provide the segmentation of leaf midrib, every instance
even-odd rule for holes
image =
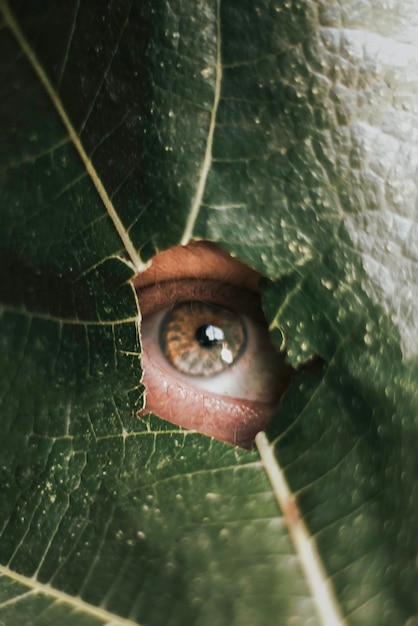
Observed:
[[[282,512],[296,552],[299,557],[300,563],[306,577],[307,583],[314,599],[321,622],[325,626],[345,626],[346,622],[342,615],[331,583],[325,572],[314,541],[303,521],[296,500],[289,487],[275,456],[273,446],[268,440],[264,432],[260,432],[256,437],[256,444],[259,454],[277,501]]]

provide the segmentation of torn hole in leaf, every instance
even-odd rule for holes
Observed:
[[[156,255],[148,269],[135,277],[134,283],[142,316],[141,333],[142,337],[143,381],[146,388],[146,405],[139,415],[152,413],[175,424],[245,448],[250,448],[257,432],[265,429],[294,372],[286,362],[286,355],[273,346],[262,310],[258,287],[261,275],[209,242],[194,242],[186,246],[179,246]]]

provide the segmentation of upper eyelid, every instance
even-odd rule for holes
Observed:
[[[136,289],[140,309],[143,317],[167,307],[172,307],[180,302],[188,300],[195,300],[205,302],[217,303],[249,317],[260,324],[265,324],[265,319],[261,307],[260,299],[258,293],[219,279],[191,278],[182,278],[175,280],[170,280],[159,282]]]

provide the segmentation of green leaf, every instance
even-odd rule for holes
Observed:
[[[62,3],[1,0],[2,186],[0,245],[1,376],[0,621],[8,626],[35,624],[254,625],[287,624],[414,625],[417,619],[417,460],[418,368],[416,163],[417,159],[417,18],[413,0],[394,6],[363,3],[208,0],[198,3],[119,0],[100,3],[87,0]],[[258,451],[245,452],[175,427],[153,416],[140,420],[135,414],[143,405],[138,308],[130,280],[157,251],[194,238],[211,239],[265,275],[262,297],[274,342],[285,345],[289,360],[298,370],[267,432],[257,437]]]

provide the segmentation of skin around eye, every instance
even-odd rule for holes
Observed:
[[[292,371],[270,343],[257,292],[258,273],[206,242],[196,242],[187,246],[174,248],[155,257],[150,268],[134,280],[143,319],[141,331],[143,347],[144,383],[146,387],[146,405],[142,413],[152,412],[171,422],[245,448],[251,447],[255,435],[267,425],[276,404],[288,384]]]

